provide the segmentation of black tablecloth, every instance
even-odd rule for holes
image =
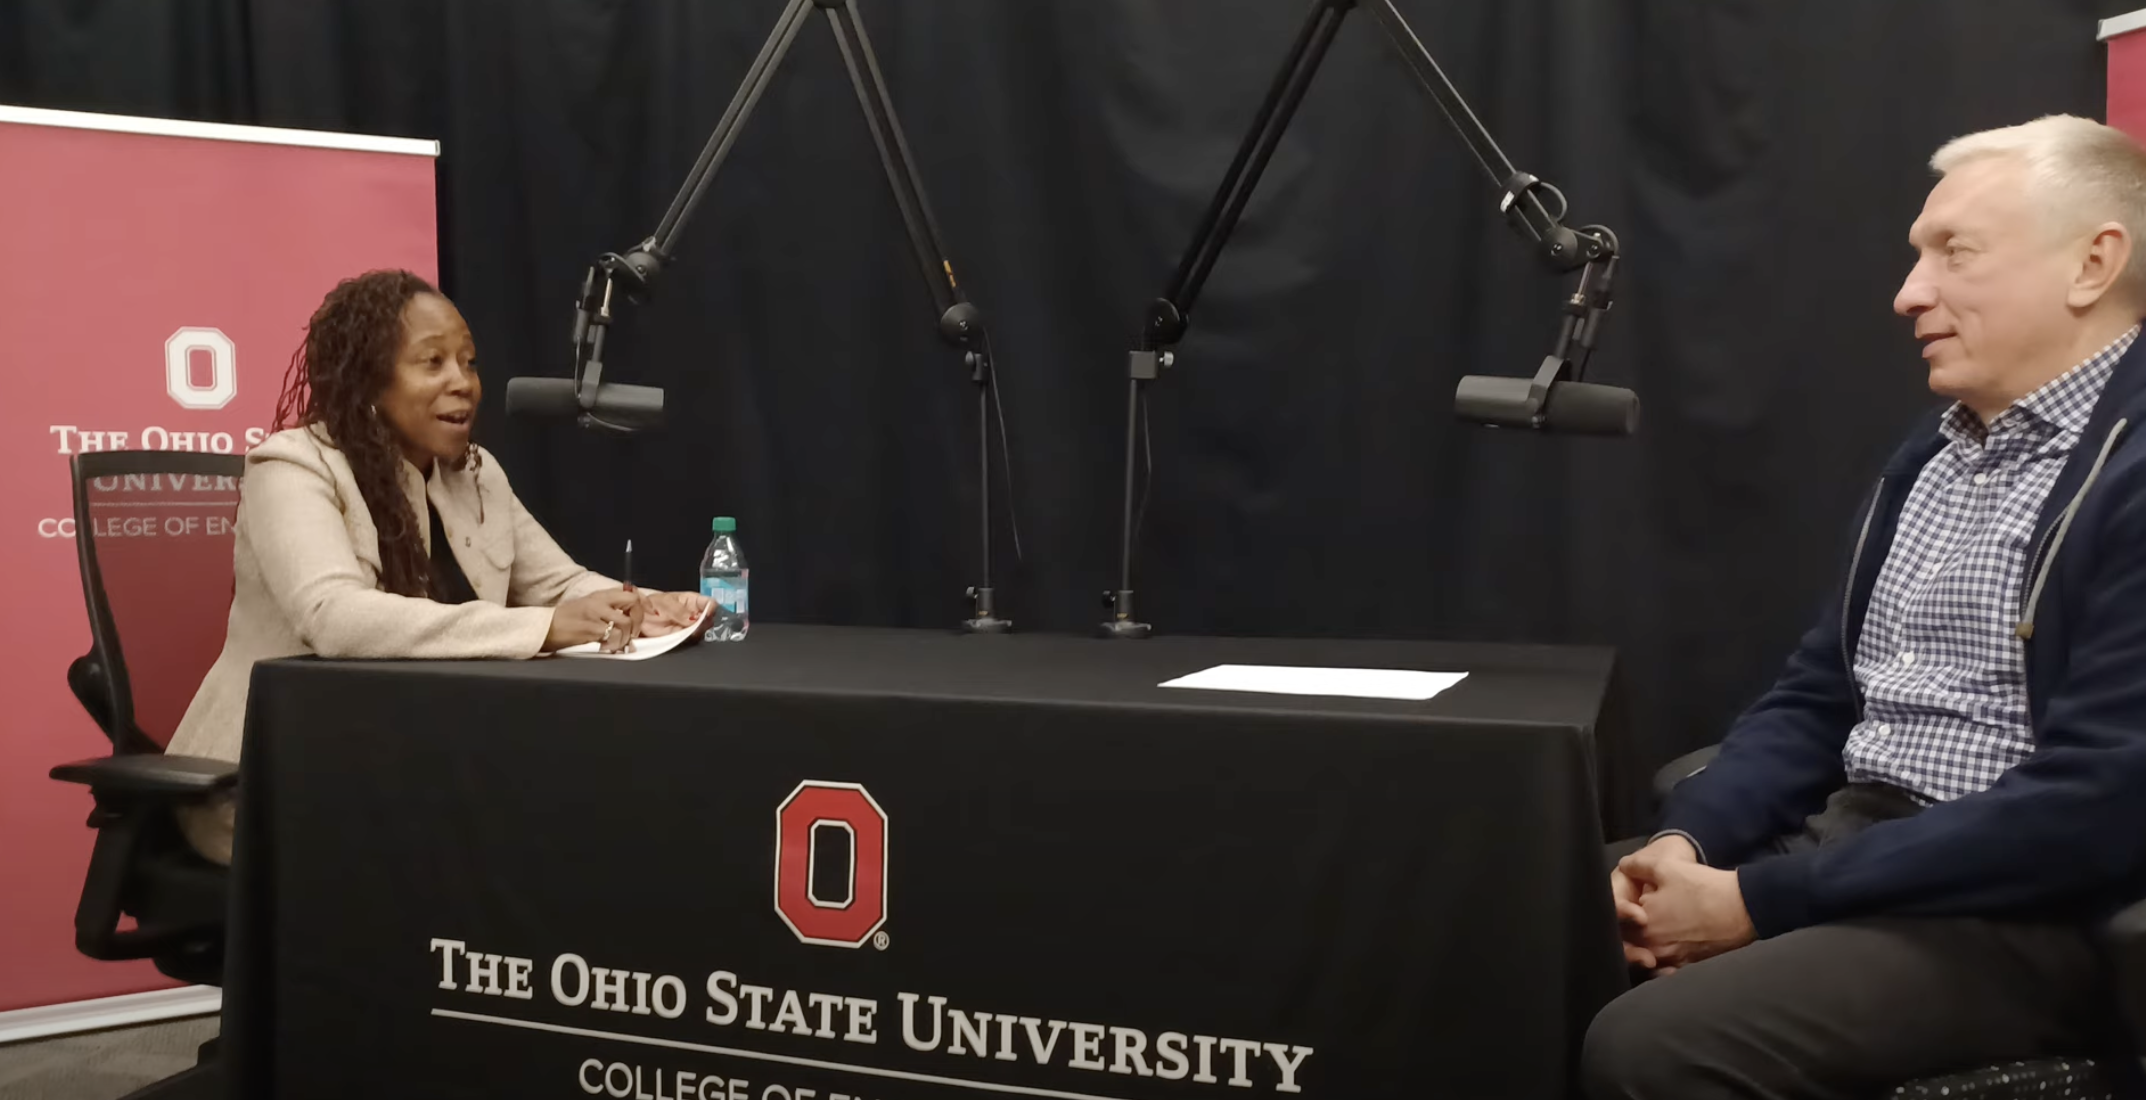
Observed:
[[[1613,663],[1605,650],[1261,639],[1004,637],[761,625],[744,644],[699,646],[645,662],[405,663],[271,662],[256,671],[247,735],[224,1036],[239,1095],[293,1097],[749,1097],[767,1100],[1021,1095],[1129,1099],[1299,1092],[1305,1097],[1563,1097],[1585,1023],[1623,984],[1604,876],[1590,753]],[[1427,703],[1162,689],[1163,680],[1223,663],[1469,671],[1462,684]]]

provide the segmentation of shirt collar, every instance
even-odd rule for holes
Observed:
[[[2028,395],[2000,414],[1985,428],[1976,414],[1962,403],[1955,403],[1941,420],[1940,431],[1955,442],[1980,442],[1991,434],[2002,434],[2015,426],[2037,425],[2074,435],[2082,435],[2114,368],[2140,335],[2141,327],[2136,324],[2103,349]]]

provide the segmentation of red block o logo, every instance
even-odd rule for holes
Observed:
[[[866,943],[885,921],[887,910],[887,815],[859,784],[805,781],[778,806],[775,905],[778,914],[803,943],[855,948]],[[814,863],[818,846],[836,839],[822,836],[822,829],[837,832],[850,851],[850,875],[847,893],[824,898],[815,891]]]

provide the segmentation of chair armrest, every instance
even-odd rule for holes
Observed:
[[[139,753],[96,758],[53,767],[49,773],[52,779],[90,786],[94,792],[138,796],[161,796],[181,799],[198,798],[235,786],[239,774],[236,763],[200,757]]]
[[[2115,984],[2135,1050],[2146,1051],[2146,901],[2140,901],[2117,913],[2103,926],[2104,937],[2115,973]]]
[[[1680,783],[1704,770],[1720,752],[1720,745],[1712,745],[1677,758],[1658,771],[1654,777],[1652,791],[1657,810],[1665,803],[1673,789]]]
[[[155,958],[166,952],[194,950],[217,940],[221,908],[204,916],[200,907],[176,912],[164,905],[143,913],[145,870],[154,875],[156,867],[200,860],[187,850],[171,816],[176,807],[200,801],[237,785],[238,765],[221,760],[147,752],[119,754],[52,767],[49,775],[56,780],[87,785],[96,803],[86,823],[97,832],[75,917],[77,949],[90,958],[105,960]],[[122,917],[131,914],[137,919],[134,927],[121,929]]]

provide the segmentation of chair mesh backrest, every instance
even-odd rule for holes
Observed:
[[[123,751],[147,749],[129,731],[137,732],[158,748],[166,747],[204,677],[223,647],[233,592],[234,525],[243,459],[237,456],[160,452],[112,452],[77,456],[75,467],[76,525],[93,636],[112,694],[115,744]]]

